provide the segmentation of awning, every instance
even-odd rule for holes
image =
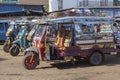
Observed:
[[[44,5],[21,5],[23,6],[25,10],[27,10],[31,12],[40,13],[44,13],[45,12],[43,6]]]
[[[0,14],[15,13],[23,12],[25,10],[21,7],[23,6],[15,5],[0,5]]]
[[[43,6],[44,5],[28,5],[14,4],[0,4],[0,16],[8,16],[6,15],[13,16],[22,16],[20,15],[24,16],[22,15],[29,16],[33,16],[37,15],[38,16],[42,16],[45,12]]]

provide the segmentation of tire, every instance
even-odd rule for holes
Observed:
[[[104,58],[104,56],[99,52],[94,52],[91,56],[90,55],[88,60],[91,65],[95,66],[99,65],[103,62]]]
[[[23,63],[24,68],[29,69],[27,70],[35,69],[38,64],[38,62],[39,58],[34,55],[33,59],[30,63],[30,60],[32,56],[33,53],[28,53],[24,56],[23,60],[22,65]]]
[[[18,45],[13,45],[10,49],[9,51],[11,56],[17,56],[19,53],[20,52],[19,49]]]
[[[3,46],[3,48],[4,52],[8,53],[11,46],[12,45],[7,43],[9,42],[5,42]]]

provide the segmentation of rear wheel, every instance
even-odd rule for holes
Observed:
[[[17,45],[13,45],[10,49],[9,51],[12,57],[13,56],[17,56],[18,55],[20,51],[19,50],[19,46]]]
[[[34,53],[28,53],[24,56],[23,60],[23,64],[24,68],[31,70],[29,69],[35,69],[38,64],[38,62],[39,58],[36,56],[32,54]]]
[[[3,50],[8,53],[11,46],[12,45],[7,43],[9,42],[5,42],[3,46]]]
[[[99,52],[94,52],[89,58],[88,60],[91,65],[95,66],[99,65],[103,62],[104,58],[104,56]]]

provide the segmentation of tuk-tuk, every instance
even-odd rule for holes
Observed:
[[[115,28],[112,24],[114,23],[113,19],[110,17],[99,17],[95,16],[87,17],[83,16],[85,17],[80,16],[82,17],[67,17],[54,19],[50,20],[54,25],[55,23],[55,28],[52,28],[56,30],[51,30],[47,27],[51,25],[40,25],[37,30],[33,40],[33,47],[26,49],[25,54],[23,61],[23,64],[26,69],[33,69],[39,64],[39,60],[56,61],[62,60],[63,61],[71,61],[73,62],[79,59],[84,59],[88,60],[91,65],[99,65],[103,62],[105,58],[105,54],[112,54],[113,52],[117,52],[116,54],[120,52],[119,46],[118,42],[117,44],[116,41],[115,36],[113,31],[113,27]],[[48,32],[51,31],[50,33]],[[56,39],[53,39],[54,38]]]
[[[30,23],[22,23],[23,25],[21,27],[17,36],[17,39],[16,40],[12,42],[12,46],[10,47],[9,52],[11,55],[12,56],[17,56],[20,52],[21,51],[22,51],[29,46],[29,42],[30,42],[32,41],[27,39],[28,34],[31,30],[33,26],[33,25],[28,24]]]
[[[0,41],[5,41],[7,37],[5,36],[8,28],[9,28],[9,26],[10,20],[0,20]]]
[[[4,44],[3,49],[5,52],[9,52],[10,46],[11,48],[12,43],[15,39],[20,29],[20,25],[21,26],[18,22],[14,21],[12,21],[11,20],[10,25],[6,33],[6,36],[7,38]]]

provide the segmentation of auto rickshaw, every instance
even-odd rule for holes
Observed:
[[[12,56],[17,56],[20,52],[21,51],[22,51],[30,45],[28,44],[32,41],[29,39],[27,39],[28,34],[32,28],[33,26],[32,24],[32,26],[28,23],[21,23],[23,24],[20,29],[19,34],[18,32],[17,39],[16,40],[12,42],[12,46],[10,48],[9,52],[11,55]]]
[[[10,20],[0,20],[0,40],[1,42],[5,42],[5,41],[7,37],[5,35],[7,31],[8,27],[9,29]]]
[[[84,59],[88,60],[89,63],[94,66],[99,65],[103,62],[105,58],[105,54],[111,54],[115,51],[117,55],[119,51],[120,53],[120,49],[115,46],[118,46],[115,40],[114,33],[112,29],[114,21],[113,20],[111,17],[96,17],[98,16],[85,17],[79,16],[81,17],[66,17],[54,19],[51,19],[52,24],[55,24],[55,28],[49,29],[50,28],[49,25],[43,24],[45,25],[39,25],[40,27],[39,26],[37,30],[33,40],[33,47],[28,48],[24,53],[25,54],[23,60],[23,66],[27,69],[34,69],[38,65],[40,60],[45,61],[45,60],[50,61],[71,61],[73,62],[80,59]],[[55,30],[49,33],[52,29],[56,29]],[[51,33],[56,33],[53,35],[49,34]],[[53,39],[54,38],[56,39]]]
[[[4,44],[3,49],[4,51],[8,53],[13,41],[14,41],[20,29],[20,24],[18,22],[12,21],[11,21],[10,25],[6,33],[7,38]]]

